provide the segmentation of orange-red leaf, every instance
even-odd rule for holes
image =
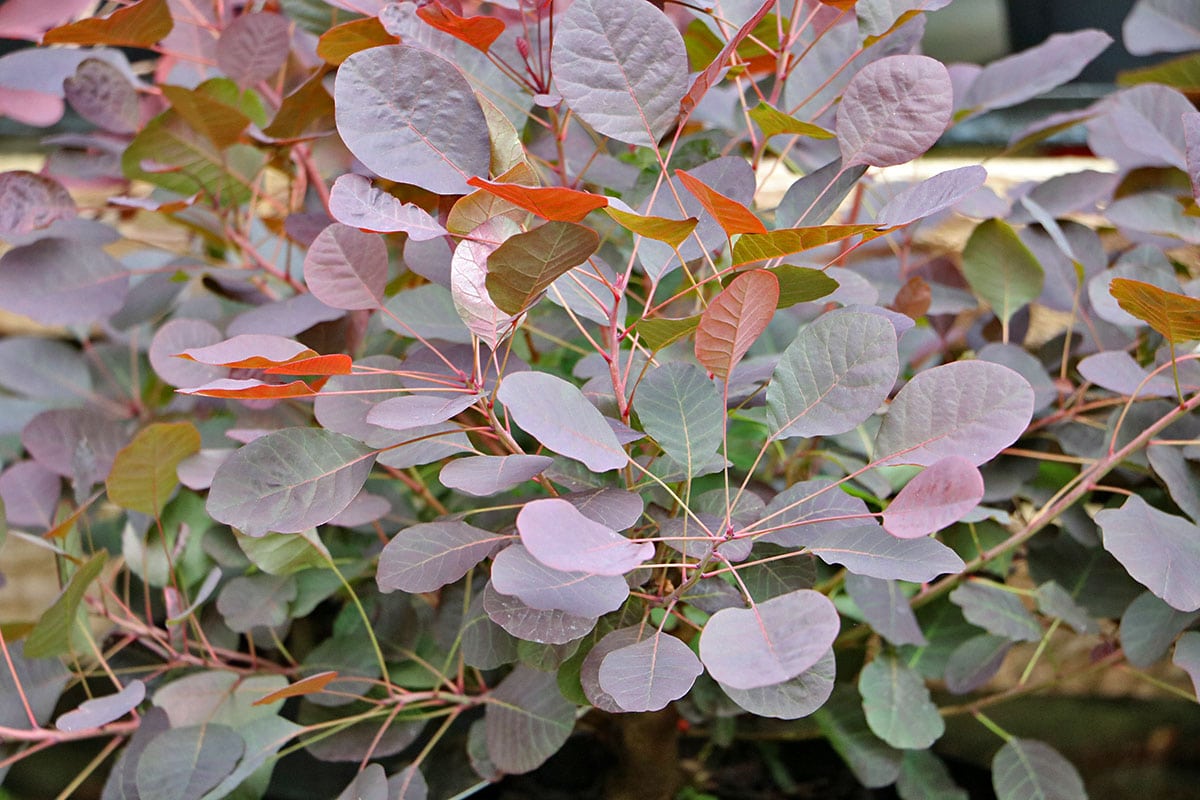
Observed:
[[[628,212],[609,206],[606,211],[618,224],[636,234],[665,243],[676,249],[689,237],[698,223],[698,218],[692,217],[683,220],[654,216],[642,215]]]
[[[1147,323],[1155,330],[1173,343],[1196,340],[1200,340],[1200,299],[1166,291],[1154,285],[1140,281],[1122,278],[1117,278],[1110,282],[1110,292],[1123,310]]]
[[[417,15],[429,25],[461,40],[483,52],[487,52],[491,45],[505,30],[504,22],[495,18],[482,16],[462,17],[447,7],[439,0],[433,0],[417,10]]]
[[[872,224],[829,225],[783,229],[759,234],[747,234],[740,237],[734,246],[732,256],[734,266],[785,256],[811,249],[860,234],[864,234],[864,240],[873,238],[886,232],[877,230]]]
[[[316,384],[311,386],[300,379],[284,384],[268,384],[256,380],[220,379],[198,387],[177,390],[181,393],[209,397],[235,399],[282,399],[315,396],[319,388]]]
[[[509,202],[548,220],[568,222],[580,222],[588,213],[608,205],[608,198],[587,192],[561,187],[533,187],[515,184],[495,183],[476,177],[468,179],[468,184]]]
[[[320,692],[340,674],[336,671],[325,671],[301,679],[287,686],[263,696],[251,704],[257,706],[270,704],[279,700]]]
[[[333,27],[320,36],[316,49],[317,55],[329,64],[339,65],[352,54],[373,47],[399,43],[399,38],[387,32],[377,16],[349,21]]]
[[[767,270],[752,270],[738,275],[709,305],[702,314],[695,336],[695,354],[700,363],[712,374],[725,380],[753,343],[767,327],[776,311],[780,290],[778,279]]]
[[[322,376],[343,375],[351,373],[352,361],[351,356],[344,354],[331,354],[304,358],[269,367],[263,371],[269,375],[299,375]]]
[[[43,44],[108,45],[136,47],[150,47],[168,35],[174,27],[167,0],[142,0],[136,4],[122,8],[103,18],[88,18],[54,28],[46,33],[42,40]]]
[[[744,205],[712,189],[691,175],[681,170],[676,170],[676,175],[688,191],[694,195],[705,209],[717,220],[728,236],[747,233],[763,234],[768,233],[765,225]]]

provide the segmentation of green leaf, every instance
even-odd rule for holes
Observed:
[[[734,266],[795,254],[863,233],[865,241],[882,234],[873,224],[829,225],[783,229],[761,234],[742,234],[733,247],[732,259]]]
[[[805,122],[782,112],[765,102],[760,101],[749,113],[750,117],[758,124],[766,138],[781,134],[800,135],[815,139],[831,139],[835,135],[822,127]]]
[[[1040,295],[1044,280],[1044,272],[1036,257],[1021,241],[1012,227],[997,218],[980,223],[972,233],[963,251],[963,273],[970,286],[992,309],[1003,325],[1006,335],[1009,320],[1020,309]]]
[[[643,319],[637,322],[635,330],[639,335],[642,343],[652,351],[656,351],[692,333],[698,327],[701,318],[699,314],[694,316],[680,319],[659,318]]]
[[[261,537],[253,537],[235,532],[238,545],[253,564],[266,573],[278,576],[285,576],[310,568],[326,567],[329,563],[329,553],[321,541],[316,530],[312,529],[298,534],[271,533]]]
[[[249,90],[242,91],[234,82],[226,78],[213,78],[192,89],[179,86],[165,85],[161,87],[163,94],[170,102],[173,109],[196,131],[202,133],[217,149],[224,149],[236,144],[242,133],[252,121],[259,125],[266,125],[265,111],[256,94]]]
[[[999,800],[1087,800],[1087,795],[1081,778],[1075,767],[1050,746],[1039,741],[1013,737],[995,755],[992,763],[993,785]]]
[[[956,785],[943,762],[929,750],[910,750],[905,753],[896,787],[898,793],[903,800],[968,800],[969,796],[966,791]]]
[[[835,690],[829,701],[812,716],[821,731],[861,783],[867,788],[877,788],[889,785],[897,779],[903,754],[875,736],[869,727],[855,691],[839,685]]]
[[[1187,94],[1200,93],[1200,51],[1144,68],[1124,71],[1118,74],[1117,82],[1122,85],[1132,85],[1144,83],[1156,83],[1172,87]]]
[[[874,733],[890,745],[902,749],[926,749],[945,732],[945,724],[936,706],[932,701],[924,680],[916,671],[901,663],[895,655],[890,654],[875,659],[862,670],[858,684],[868,725]]]
[[[25,643],[25,656],[32,658],[43,658],[65,654],[71,650],[71,635],[83,597],[88,587],[99,575],[107,559],[107,551],[100,550],[78,569],[60,596],[42,616],[29,635]]]
[[[109,499],[120,507],[154,516],[159,515],[178,483],[176,470],[179,463],[200,450],[201,438],[196,428],[189,422],[173,423],[153,423],[138,433],[130,444],[118,451],[106,483]]]
[[[838,288],[839,283],[821,270],[784,264],[766,271],[775,275],[779,282],[780,293],[777,308],[787,308],[800,302],[810,302],[829,295]]]
[[[336,25],[364,18],[361,15],[332,6],[324,0],[280,0],[280,5],[286,16],[300,28],[312,34],[319,36]]]
[[[599,238],[596,232],[584,226],[569,222],[551,221],[528,232],[513,236],[500,245],[487,259],[486,289],[495,305],[508,314],[517,314],[530,306],[551,283],[571,269],[587,260],[599,248]]]
[[[233,771],[245,751],[245,741],[234,729],[223,725],[209,724],[169,729],[149,742],[138,761],[136,771],[136,786],[140,796],[160,800],[197,800]]]
[[[693,467],[706,464],[714,459],[721,444],[725,413],[720,394],[715,386],[697,366],[684,362],[669,362],[652,371],[641,381],[634,395],[634,408],[644,428],[671,458],[687,468],[689,475],[694,474]]]

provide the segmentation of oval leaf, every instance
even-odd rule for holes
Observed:
[[[739,275],[715,297],[701,315],[695,338],[695,354],[700,363],[714,375],[725,381],[749,348],[768,326],[777,307],[780,291],[779,281],[774,274],[764,270],[753,270]],[[686,173],[679,172],[681,180]]]
[[[184,459],[200,450],[201,440],[199,432],[190,422],[173,423],[153,423],[138,433],[130,444],[118,451],[106,483],[109,500],[121,507],[155,516],[161,512],[178,483],[177,466]]]
[[[778,684],[746,690],[737,689],[721,683],[721,689],[741,708],[753,714],[780,719],[791,720],[808,716],[822,707],[832,694],[835,682],[836,663],[832,648],[813,666],[791,680]]]
[[[533,770],[553,754],[564,744],[574,727],[576,709],[559,691],[554,672],[542,672],[523,665],[513,670],[489,696],[485,714],[485,725],[488,756],[496,767],[505,773],[518,774]]]
[[[0,236],[7,237],[24,234],[46,227],[58,220],[75,218],[77,212],[75,203],[66,189],[56,181],[48,177],[21,170],[0,173]]]
[[[499,593],[516,597],[531,608],[548,611],[561,611],[577,617],[594,618],[618,609],[628,596],[629,588],[622,576],[600,575],[574,571],[559,571],[546,566],[539,561],[522,545],[511,545],[495,556],[492,567],[492,584]]]
[[[392,430],[405,430],[439,423],[451,419],[474,404],[480,398],[476,395],[464,392],[447,397],[441,397],[429,395],[418,395],[394,398],[380,402],[367,413],[365,422]]]
[[[1040,296],[1044,280],[1044,272],[1037,259],[1008,224],[997,218],[983,222],[975,228],[963,250],[962,261],[963,274],[972,288],[991,308],[1007,329],[1007,324],[1014,313]]]
[[[973,581],[964,584],[950,593],[950,600],[961,608],[967,620],[991,633],[1011,640],[1036,642],[1042,638],[1043,629],[1036,619],[1026,608],[1018,596],[1001,588]]]
[[[427,212],[414,204],[402,202],[394,196],[372,185],[371,181],[364,176],[350,173],[336,179],[330,192],[330,214],[339,222],[364,230],[380,233],[405,232],[413,241],[427,241],[447,234],[447,230]]]
[[[879,211],[876,217],[878,224],[889,227],[906,225],[917,220],[931,216],[949,208],[982,186],[987,177],[987,171],[980,165],[971,165],[946,171],[933,176],[896,194]]]
[[[721,445],[725,419],[725,412],[719,391],[698,367],[684,362],[669,362],[651,371],[638,385],[632,404],[644,428],[658,443],[666,454],[687,469],[689,475],[694,474],[694,468],[712,461]]]
[[[493,302],[502,310],[510,314],[518,314],[534,303],[555,280],[574,267],[585,262],[599,247],[599,238],[596,232],[587,227],[568,222],[551,221],[530,231],[509,237],[487,257],[486,288]]]
[[[222,32],[215,45],[215,52],[218,68],[241,86],[249,86],[269,79],[276,75],[287,59],[291,36],[291,24],[286,18],[278,14],[266,12],[242,14],[234,19]]]
[[[333,223],[320,232],[309,247],[304,260],[305,281],[312,293],[322,302],[335,308],[349,310],[366,310],[378,308],[382,304],[388,271],[388,256],[386,243],[379,234],[365,232],[341,223]]]
[[[978,505],[984,494],[984,480],[978,469],[969,460],[956,456],[950,456],[934,463],[916,476],[896,495],[883,514],[883,527],[894,536],[901,538],[915,538],[931,534],[959,520]]]
[[[213,480],[206,506],[211,517],[255,537],[271,531],[285,533],[302,532],[328,521],[345,509],[363,486],[374,462],[375,452],[353,439],[327,430],[311,428],[289,428],[270,433],[239,449],[218,468]]]
[[[1123,310],[1145,322],[1171,342],[1176,343],[1200,339],[1200,300],[1186,295],[1170,292],[1146,282],[1122,278],[1111,280],[1110,292]]]
[[[598,678],[600,686],[622,710],[630,712],[657,711],[686,694],[704,669],[700,661],[688,646],[675,637],[660,632],[638,643],[612,651],[600,663]]]
[[[688,62],[684,43],[675,25],[660,11],[643,0],[579,0],[557,19],[551,63],[556,87],[574,113],[600,133],[625,143],[653,147],[675,122],[681,101],[688,89]]]
[[[737,689],[754,689],[790,680],[816,664],[830,648],[839,631],[840,619],[831,601],[824,595],[811,590],[799,590],[772,599],[748,609],[728,608],[717,612],[705,626],[700,639],[699,651],[702,662],[714,680]]]
[[[139,680],[133,680],[117,693],[103,697],[85,701],[75,709],[60,716],[54,724],[60,731],[70,732],[98,728],[123,716],[142,702],[145,697],[145,684]]]
[[[596,472],[622,468],[629,461],[615,434],[598,410],[588,402],[578,388],[566,381],[549,374],[530,371],[512,374],[505,377],[496,395],[519,426],[552,451],[580,461]]]
[[[945,724],[920,674],[900,661],[895,655],[888,654],[875,659],[862,669],[858,684],[868,725],[874,733],[891,746],[902,749],[926,749],[945,732]]]
[[[905,163],[924,153],[937,141],[949,123],[953,107],[953,89],[947,69],[935,59],[916,55],[896,55],[869,64],[857,73],[846,88],[837,112],[836,129],[844,168],[859,165],[883,167]]]
[[[227,725],[207,724],[175,728],[164,731],[148,743],[137,762],[136,773],[136,785],[139,796],[155,798],[159,800],[198,800],[232,772],[245,751],[245,741],[239,733]]]
[[[88,324],[107,318],[121,308],[129,292],[129,273],[121,264],[100,248],[82,242],[56,238],[46,238],[28,245],[11,249],[0,260],[0,307],[25,316],[45,325]]]
[[[728,237],[743,233],[768,233],[765,225],[743,204],[709,187],[701,181],[683,170],[676,169],[675,173],[681,183],[697,199],[707,212],[715,218]]]
[[[453,460],[446,464],[439,475],[439,480],[444,486],[478,497],[490,496],[510,489],[539,475],[553,463],[553,459],[546,456],[524,455],[506,456],[477,456]]]
[[[549,220],[577,223],[583,220],[591,211],[606,207],[609,201],[606,197],[563,187],[543,187],[525,186],[513,183],[495,183],[475,177],[469,180],[470,185]]]
[[[1102,531],[1104,547],[1128,570],[1130,575],[1175,609],[1186,612],[1200,610],[1200,527],[1181,517],[1168,514],[1152,507],[1141,497],[1132,494],[1120,509],[1104,509],[1094,516]]]
[[[837,529],[826,526],[806,526],[795,528],[797,540],[803,541],[808,550],[827,563],[841,565],[853,573],[888,580],[901,580],[924,583],[942,574],[959,573],[964,567],[964,562],[952,549],[932,538],[901,540],[890,535],[878,524],[860,524],[850,529]]]
[[[575,571],[598,575],[620,576],[636,568],[654,555],[655,547],[651,542],[636,544],[613,530],[586,517],[573,505],[565,500],[553,498],[532,501],[526,504],[518,514],[516,522],[522,542],[531,555],[546,566],[565,572]]]
[[[992,761],[992,781],[998,800],[1087,800],[1087,795],[1081,778],[1075,767],[1049,745],[1039,741],[1013,737],[997,752]]]
[[[392,538],[380,553],[376,578],[381,592],[402,591],[412,593],[432,592],[463,577],[470,569],[492,553],[498,544],[508,538],[454,519],[420,524],[403,529]]]
[[[57,27],[47,32],[42,39],[42,44],[111,45],[148,48],[167,36],[172,31],[173,21],[167,0],[142,0],[132,5],[119,8],[106,17],[91,17]]]
[[[80,116],[106,130],[117,134],[131,134],[136,132],[140,121],[139,103],[137,93],[133,85],[122,71],[108,62],[98,59],[86,59],[80,63],[73,75],[63,81],[64,96]]]

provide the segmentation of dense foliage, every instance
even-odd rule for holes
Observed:
[[[950,0],[715,0],[711,8],[640,0],[266,0],[137,0],[73,22],[88,2],[9,2],[0,9],[0,34],[41,43],[0,59],[0,110],[29,125],[51,126],[69,109],[74,132],[48,137],[45,170],[0,174],[0,308],[34,323],[0,339],[0,489],[8,538],[54,551],[62,593],[38,619],[4,619],[0,632],[0,774],[34,754],[89,739],[103,745],[52,789],[69,791],[94,771],[107,799],[264,797],[277,762],[296,751],[358,767],[342,798],[451,798],[538,767],[595,718],[666,720],[727,742],[744,729],[825,736],[864,786],[896,785],[902,798],[964,797],[932,751],[950,716],[971,715],[998,735],[992,781],[1000,799],[1085,797],[1082,777],[1052,746],[989,718],[990,707],[1087,671],[1172,660],[1199,682],[1200,552],[1200,299],[1191,272],[1200,238],[1200,117],[1182,91],[1197,90],[1192,55],[1127,77],[1129,84],[1085,110],[1052,117],[1017,134],[1014,152],[1076,125],[1117,171],[1071,173],[1037,184],[985,188],[985,167],[971,164],[911,182],[883,170],[920,158],[952,125],[1064,84],[1111,43],[1102,31],[1078,31],[982,68],[918,56],[924,16]],[[1133,52],[1200,50],[1200,6],[1140,0],[1124,31]],[[652,755],[662,766],[641,796],[671,796],[680,779],[667,735]],[[1090,643],[1087,663],[1057,657],[1081,640]],[[758,187],[791,174],[781,200]],[[1020,678],[992,682],[1007,657]]]

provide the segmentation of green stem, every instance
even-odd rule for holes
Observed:
[[[989,730],[1006,742],[1010,741],[1014,736],[1008,732],[980,711],[975,711],[971,713],[977,721]]]

